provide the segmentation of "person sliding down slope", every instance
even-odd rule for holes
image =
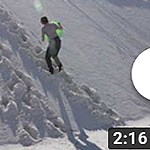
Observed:
[[[49,43],[49,44],[46,51],[45,58],[47,65],[49,69],[49,72],[52,74],[54,74],[54,69],[52,65],[51,58],[52,57],[55,61],[58,67],[59,67],[59,71],[61,71],[63,66],[62,65],[58,56],[59,51],[61,47],[61,42],[60,37],[62,33],[63,28],[62,27],[60,23],[55,21],[52,21],[50,24],[47,17],[45,16],[41,18],[41,23],[43,24],[42,31],[42,39],[43,43],[46,37],[47,38]]]

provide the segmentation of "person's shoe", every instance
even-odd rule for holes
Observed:
[[[54,70],[52,66],[51,68],[50,66],[49,71],[51,74],[54,74]]]

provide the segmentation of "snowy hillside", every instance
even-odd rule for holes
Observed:
[[[130,73],[133,62],[140,52],[149,46],[150,1],[136,0],[132,1],[126,0],[88,0],[84,1],[74,0],[42,0],[42,2],[30,0],[26,1],[22,0],[0,0],[0,97],[0,145],[6,145],[0,147],[1,150],[13,148],[7,144],[20,144],[24,146],[30,146],[36,144],[30,148],[48,149],[50,144],[52,149],[70,149],[107,150],[107,129],[113,126],[128,125],[135,126],[136,124],[145,126],[150,124],[149,120],[150,106],[149,102],[137,93],[132,84],[130,77]],[[46,66],[44,58],[47,43],[41,43],[41,26],[39,20],[42,15],[47,15],[50,19],[56,18],[62,22],[65,31],[63,39],[63,46],[60,53],[60,57],[65,67],[64,71],[52,76],[46,70]],[[23,147],[17,145],[14,149],[23,149]],[[38,8],[36,4],[40,4]]]

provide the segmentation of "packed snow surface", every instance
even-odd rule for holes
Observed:
[[[146,126],[150,125],[149,119],[150,107],[149,101],[143,98],[134,88],[131,80],[130,73],[132,65],[135,59],[145,48],[149,47],[150,2],[142,0],[93,0],[80,1],[78,0],[30,0],[26,1],[22,0],[0,0],[0,145],[0,149],[4,150],[15,149],[52,149],[57,150],[61,149],[72,150],[76,149],[89,150],[107,150],[107,131],[109,127],[118,126],[134,126],[138,125]],[[47,43],[41,43],[41,28],[40,19],[43,15],[47,15],[51,19],[57,19],[63,24],[64,28],[63,45],[60,53],[60,57],[64,65],[64,71],[51,76],[47,69],[44,58]]]

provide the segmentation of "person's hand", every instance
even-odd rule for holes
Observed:
[[[58,22],[59,28],[63,30],[63,28],[60,22]]]

